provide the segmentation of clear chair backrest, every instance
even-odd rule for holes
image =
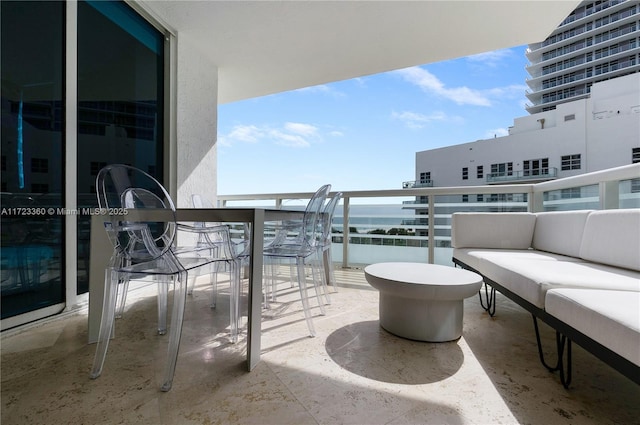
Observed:
[[[98,174],[96,181],[96,188],[99,206],[102,212],[110,216],[110,221],[104,224],[112,243],[119,254],[134,261],[147,261],[160,257],[170,249],[176,234],[176,216],[175,207],[170,196],[163,186],[154,178],[145,172],[134,167],[119,164],[105,166]],[[142,217],[137,213],[143,211],[154,214],[154,218]]]
[[[218,232],[209,232],[206,236],[208,241],[217,244],[225,250],[221,253],[226,257],[232,257],[234,252],[235,252],[233,248],[230,233],[228,227],[225,225],[219,222],[199,222],[194,223],[194,227],[203,228],[207,227],[210,228],[222,228],[224,225],[224,231],[222,230]],[[192,203],[194,208],[199,208],[203,209],[208,208],[214,208],[213,203],[208,199],[198,194],[192,194]],[[200,244],[203,241],[199,241]]]
[[[318,189],[312,197],[306,207],[303,219],[302,233],[304,236],[304,241],[313,246],[319,242],[321,235],[321,231],[318,219],[323,206],[331,188],[331,184],[327,184]]]
[[[325,243],[330,242],[331,234],[331,226],[334,213],[337,206],[342,196],[342,192],[338,192],[327,202],[323,209],[321,218],[322,228],[322,242]]]

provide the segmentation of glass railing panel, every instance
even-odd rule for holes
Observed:
[[[619,182],[619,208],[640,208],[640,178],[637,179],[623,180]]]
[[[394,197],[390,198],[372,198],[364,200],[366,204],[350,203],[348,217],[349,243],[349,266],[357,267],[382,261],[407,261],[428,262],[428,257],[426,231],[428,223],[426,217],[416,212],[423,204],[416,204],[416,197]],[[339,206],[336,210],[332,226],[335,244],[332,248],[334,261],[342,261],[342,255],[345,219],[343,207]]]
[[[573,187],[559,190],[555,190],[544,192],[543,201],[544,211],[566,211],[573,210],[596,209],[600,208],[599,185],[587,185],[589,186]]]

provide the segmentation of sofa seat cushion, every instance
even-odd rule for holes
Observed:
[[[581,258],[572,257],[546,252],[528,249],[518,250],[492,249],[472,248],[455,248],[453,251],[453,257],[461,261],[467,265],[473,268],[480,273],[484,275],[483,267],[489,267],[493,261],[501,258],[508,259],[551,261],[585,262]],[[481,262],[480,259],[487,260],[486,262]]]
[[[480,259],[479,270],[483,275],[499,284],[540,308],[545,308],[545,296],[547,291],[551,289],[568,287],[573,288],[581,288],[623,290],[640,292],[640,272],[633,271],[589,262],[561,261],[551,261],[547,260],[512,258],[507,255],[501,258],[485,259]]]
[[[563,288],[565,289],[552,289],[547,292],[545,305],[547,312],[589,337],[612,350],[640,367],[640,292],[629,292],[623,291]]]

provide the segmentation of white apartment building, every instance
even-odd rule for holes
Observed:
[[[527,107],[527,111],[532,114],[553,109],[558,105],[567,101],[585,98],[590,92],[592,85],[598,82],[640,71],[640,2],[633,0],[618,0],[596,1],[591,0],[582,2],[543,42],[529,45],[526,55],[531,64],[527,67],[530,77],[527,81],[529,88],[526,95],[531,103]]]
[[[556,105],[555,109],[515,119],[508,136],[487,139],[416,153],[416,186],[454,186],[496,184],[530,183],[565,177],[640,162],[640,72],[594,84],[589,97]],[[415,186],[405,182],[405,187]]]
[[[403,187],[499,184],[542,181],[595,171],[640,161],[640,2],[633,0],[617,0],[595,1],[582,1],[542,43],[529,44],[526,55],[531,64],[526,68],[531,77],[526,81],[530,89],[525,93],[531,103],[526,108],[531,115],[515,119],[508,136],[482,140],[416,153],[416,182],[403,182]]]

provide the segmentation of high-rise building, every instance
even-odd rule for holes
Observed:
[[[594,83],[640,71],[640,3],[636,0],[616,0],[594,1],[583,1],[542,43],[530,44],[526,54],[530,64],[527,68],[530,77],[527,81],[529,88],[526,95],[530,102],[526,109],[531,114],[555,109],[558,104],[587,97]]]

